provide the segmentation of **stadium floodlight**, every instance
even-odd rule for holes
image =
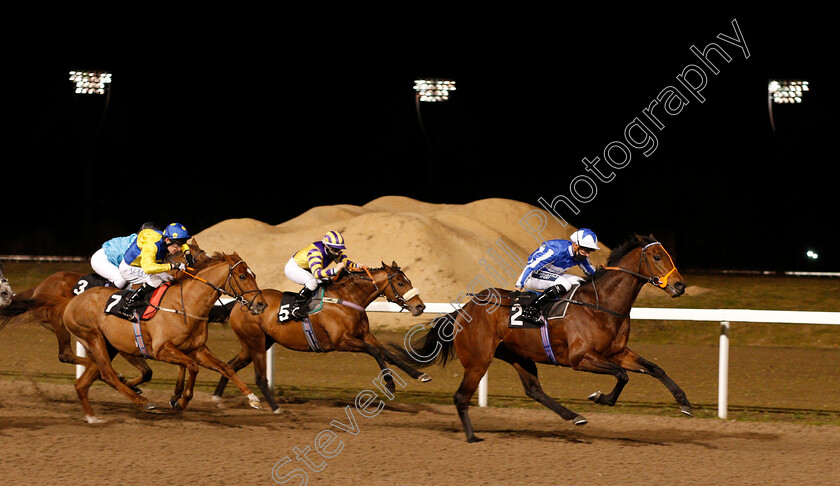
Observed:
[[[796,104],[801,103],[806,92],[810,91],[809,81],[800,80],[770,80],[768,84],[768,109],[771,126],[774,134],[776,130],[773,109],[773,104]]]
[[[69,80],[75,84],[75,94],[106,94],[110,89],[112,78],[112,74],[104,71],[69,71]]]
[[[424,102],[439,102],[448,100],[451,92],[456,90],[455,81],[447,79],[418,79],[414,81],[415,85],[414,88],[417,92],[418,100]]]
[[[809,82],[797,80],[771,80],[768,86],[768,93],[774,103],[780,104],[793,103],[801,103],[805,93],[809,91]]]

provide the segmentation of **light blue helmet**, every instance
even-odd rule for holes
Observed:
[[[166,227],[163,233],[163,236],[179,244],[184,244],[190,236],[185,226],[179,223],[172,223]]]
[[[577,244],[585,249],[592,251],[600,249],[598,246],[598,238],[592,230],[586,228],[582,228],[572,234],[570,238],[572,242]]]

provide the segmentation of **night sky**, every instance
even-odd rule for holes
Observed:
[[[572,226],[594,228],[604,243],[613,247],[633,232],[656,234],[672,251],[680,268],[840,271],[836,231],[837,203],[835,95],[827,75],[837,57],[825,14],[813,10],[776,17],[727,9],[699,14],[599,9],[586,12],[487,12],[425,20],[395,12],[380,12],[381,18],[335,11],[328,21],[312,12],[264,15],[259,12],[218,13],[207,19],[170,17],[132,29],[103,18],[88,26],[106,32],[101,42],[75,44],[46,25],[32,27],[12,51],[9,71],[27,73],[7,104],[12,121],[2,165],[5,205],[0,254],[89,255],[107,238],[134,232],[145,221],[183,223],[194,233],[229,218],[252,218],[277,225],[317,205],[363,204],[383,195],[402,195],[430,202],[459,204],[490,197],[516,199],[536,206],[578,190],[577,215],[560,204],[554,207]],[[811,90],[800,105],[772,105],[776,131],[771,130],[767,90],[769,79],[808,79]],[[109,70],[114,77],[110,96],[76,96],[66,74],[72,69]],[[458,85],[449,102],[416,106],[412,81],[419,77],[453,78]],[[653,151],[630,146],[630,160],[621,161],[619,148],[608,152],[618,167],[606,165],[604,149],[615,141],[628,145],[624,128],[638,119],[658,143]],[[669,86],[687,99],[677,114],[659,113],[660,129],[643,112]],[[706,76],[700,102],[676,78],[692,64]],[[708,58],[720,71],[714,75],[690,50],[717,43],[732,58],[728,63],[713,53]],[[749,54],[717,36],[736,38],[735,19]],[[600,178],[581,161],[598,157]],[[685,81],[699,84],[699,74],[688,72]],[[820,253],[817,262],[805,257],[807,249]],[[639,127],[631,134],[642,141]]]

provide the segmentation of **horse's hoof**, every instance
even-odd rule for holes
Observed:
[[[275,409],[274,409],[272,413],[277,414],[278,414],[282,413],[282,411],[280,407],[279,407]]]
[[[694,416],[692,410],[690,406],[681,406],[680,409],[681,413],[682,413],[689,417],[693,417]]]
[[[600,390],[588,396],[588,399],[596,403],[600,403],[598,401],[601,397],[602,396],[602,392]]]
[[[577,416],[572,421],[575,426],[582,426],[587,424],[588,420],[582,416]]]
[[[86,414],[85,419],[88,424],[93,424],[104,423],[105,421],[95,416],[87,415]]]
[[[484,439],[479,438],[475,436],[473,436],[467,439],[468,444],[469,443],[474,443],[484,441]]]
[[[153,411],[157,409],[156,405],[150,402],[147,402],[143,407],[144,411]]]
[[[259,399],[255,394],[251,393],[247,398],[248,398],[250,407],[257,410],[261,410],[262,408],[260,404],[261,403]]]
[[[215,404],[217,408],[225,408],[223,402],[223,400],[221,396],[214,395],[211,397],[211,401]]]
[[[170,400],[170,402],[169,403],[172,409],[178,411],[182,410],[178,400]]]
[[[419,382],[424,383],[431,381],[432,379],[430,376],[424,373],[423,373],[418,379]]]

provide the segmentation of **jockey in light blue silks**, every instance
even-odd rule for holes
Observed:
[[[593,275],[596,271],[587,257],[593,252],[599,249],[597,237],[591,229],[582,228],[570,235],[570,240],[555,239],[546,241],[528,257],[528,262],[515,284],[518,291],[528,290],[542,292],[532,305],[523,310],[526,319],[537,320],[539,315],[539,304],[545,300],[556,299],[562,296],[583,279],[577,276],[565,272],[575,266],[580,267],[586,275]]]

